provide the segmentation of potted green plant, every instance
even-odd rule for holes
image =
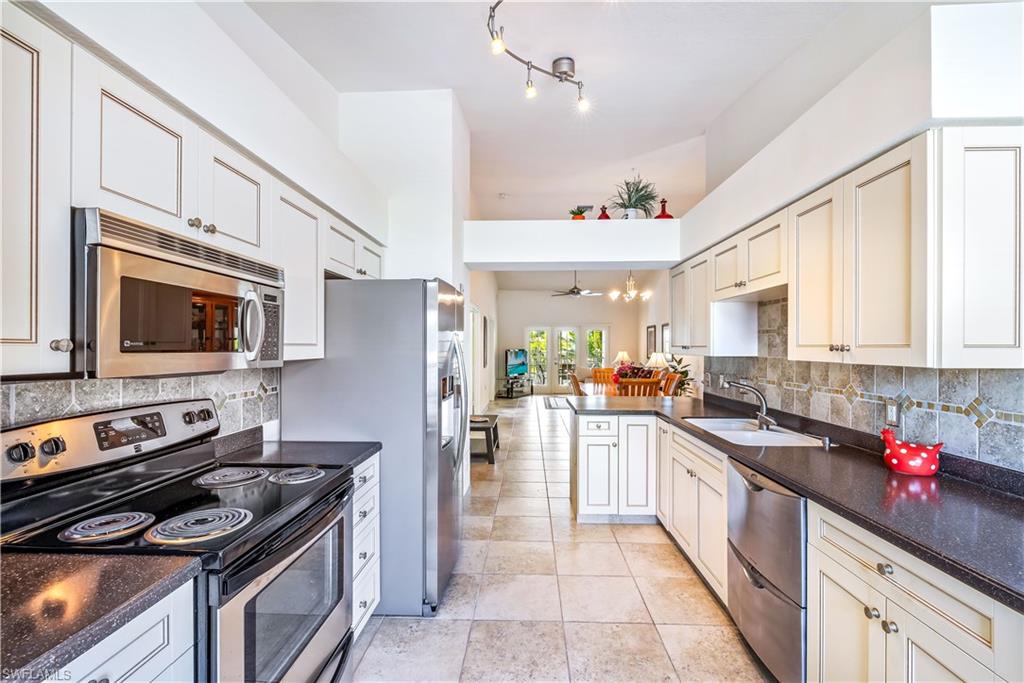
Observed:
[[[622,184],[616,187],[616,195],[608,200],[611,206],[624,212],[625,219],[634,219],[638,217],[638,213],[642,212],[646,218],[650,218],[659,196],[653,183],[642,179],[638,174],[635,178],[624,180]]]
[[[585,213],[586,209],[579,207],[577,207],[569,210],[572,220],[585,220]]]

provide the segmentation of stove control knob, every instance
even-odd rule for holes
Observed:
[[[55,436],[45,440],[40,445],[40,450],[46,455],[52,457],[64,452],[67,450],[66,444],[63,438],[59,436]]]
[[[194,424],[197,420],[197,416],[196,412],[192,411],[188,411],[182,414],[182,418],[185,424],[190,425]]]
[[[203,408],[198,411],[197,414],[198,419],[202,421],[208,421],[213,419],[214,415],[213,411],[207,408]]]
[[[24,463],[36,457],[36,451],[32,444],[28,442],[20,442],[12,445],[6,451],[6,456],[8,460],[14,463]]]

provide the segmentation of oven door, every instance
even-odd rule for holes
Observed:
[[[90,294],[95,303],[86,313],[89,336],[87,361],[90,372],[98,378],[207,372],[266,365],[262,351],[268,319],[264,306],[267,289],[247,281],[104,246],[89,247]],[[281,318],[275,309],[269,321],[276,322]]]
[[[285,681],[335,680],[345,667],[352,620],[352,542],[351,495],[349,491],[342,499],[333,501],[326,513],[316,515],[314,520],[299,522],[301,530],[282,538],[277,549],[258,548],[245,559],[211,579],[211,598],[215,603],[212,616],[211,680],[268,682]]]

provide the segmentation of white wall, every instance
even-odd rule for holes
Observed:
[[[530,326],[544,326],[548,327],[565,326],[608,325],[610,329],[608,343],[608,363],[612,360],[618,351],[626,350],[634,360],[638,358],[636,331],[638,308],[635,303],[612,302],[606,297],[573,299],[569,297],[553,297],[547,291],[498,290],[497,299],[498,332],[496,352],[495,376],[502,376],[504,369],[504,351],[508,348],[525,348],[525,329]],[[581,344],[577,357],[582,359],[586,349]]]
[[[469,300],[479,309],[481,316],[488,318],[489,326],[487,343],[489,348],[482,348],[483,339],[479,339],[481,354],[487,353],[487,369],[483,368],[482,355],[479,363],[474,369],[474,377],[476,378],[475,391],[489,400],[495,395],[495,377],[502,374],[501,369],[496,373],[496,363],[503,363],[503,349],[498,351],[497,335],[498,329],[498,293],[496,277],[493,272],[483,271],[471,271],[469,275]]]
[[[325,134],[207,13],[194,2],[47,2],[43,4],[27,3],[25,8],[43,15],[45,20],[58,24],[71,38],[117,64],[123,70],[166,92],[170,97],[251,152],[360,229],[382,242],[387,243],[387,207],[383,195],[357,166],[339,150],[333,139]],[[293,54],[282,58],[284,64],[295,58]]]
[[[641,289],[649,289],[653,294],[647,302],[640,302],[638,308],[637,331],[637,349],[646,349],[646,329],[648,325],[656,325],[658,340],[657,350],[664,352],[661,340],[661,326],[665,323],[671,323],[670,273],[667,269],[656,273],[640,283]],[[683,356],[683,364],[689,364],[690,377],[694,379],[693,390],[699,394],[702,390],[701,385],[703,374],[703,357],[697,356]]]

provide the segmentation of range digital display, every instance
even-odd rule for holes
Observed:
[[[160,411],[145,414],[94,423],[93,427],[95,432],[99,449],[103,451],[132,444],[144,442],[156,438],[166,436],[166,431]]]

